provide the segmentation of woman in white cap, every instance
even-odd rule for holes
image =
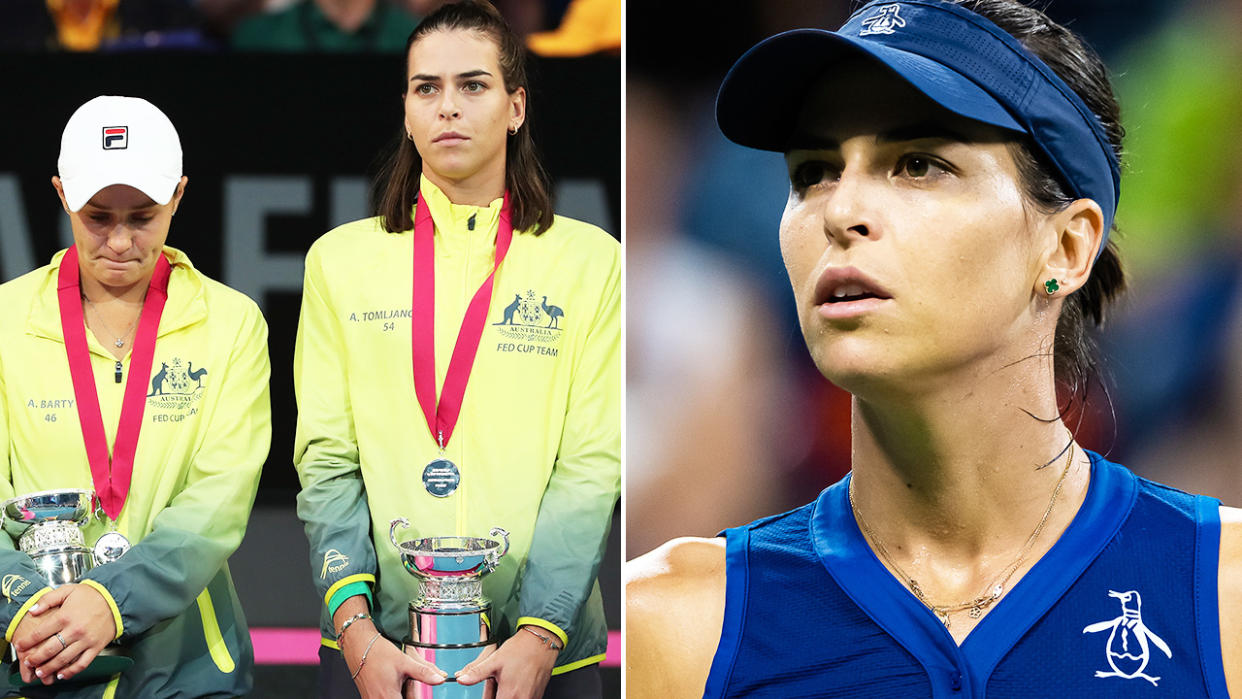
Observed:
[[[75,245],[55,255],[50,264],[0,286],[0,303],[10,318],[0,330],[0,500],[48,490],[93,490],[98,506],[77,547],[93,547],[94,567],[68,582],[31,558],[46,547],[0,536],[0,570],[8,603],[0,607],[0,624],[16,654],[21,682],[33,684],[9,695],[71,697],[243,696],[250,690],[253,650],[226,562],[241,541],[270,441],[266,323],[252,300],[202,275],[182,252],[164,244],[186,188],[179,137],[168,117],[146,100],[106,95],[89,101],[72,114],[62,137],[58,176],[51,180],[71,221]]]
[[[1123,282],[1116,246],[1108,237],[1118,202],[1122,128],[1103,64],[1074,34],[1015,0],[899,0],[864,5],[837,31],[800,29],[765,40],[744,55],[725,78],[717,101],[717,121],[726,136],[742,145],[785,153],[791,185],[779,236],[806,343],[822,375],[853,394],[852,473],[803,508],[726,531],[718,539],[679,539],[628,566],[627,694],[637,697],[1116,697],[1161,696],[1225,698],[1242,690],[1242,515],[1214,500],[1153,484],[1079,446],[1063,417],[1066,399],[1081,400],[1094,363],[1086,327],[1098,324]]]

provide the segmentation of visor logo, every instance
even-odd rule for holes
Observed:
[[[906,26],[905,19],[899,15],[900,6],[896,4],[892,4],[879,7],[876,13],[865,19],[861,22],[866,28],[860,32],[858,36],[864,36],[882,34],[893,34],[897,28]]]
[[[128,130],[126,126],[111,126],[103,128],[103,149],[107,150],[122,149],[127,149],[127,144]]]

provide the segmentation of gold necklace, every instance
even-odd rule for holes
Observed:
[[[852,478],[848,491],[848,497],[851,508],[859,524],[877,551],[892,570],[898,574],[898,579],[906,585],[920,602],[929,608],[947,628],[951,628],[949,614],[969,610],[970,619],[979,619],[985,610],[1002,596],[1009,581],[1018,570],[1046,525],[1071,466],[1075,445],[1071,442],[1064,469],[1056,484],[1048,505],[1041,519],[1017,556],[1003,571],[985,593],[971,600],[954,604],[940,605],[928,599],[915,578],[906,574],[890,555],[880,539],[866,522],[855,503]]]

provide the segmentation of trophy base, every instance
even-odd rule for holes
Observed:
[[[487,681],[468,686],[457,683],[453,675],[478,657],[483,647],[450,649],[440,648],[431,648],[414,645],[407,640],[403,645],[403,649],[407,654],[416,655],[444,670],[449,675],[443,684],[433,686],[414,681],[409,681],[414,690],[413,696],[417,699],[483,699]]]
[[[70,680],[54,682],[52,686],[63,685],[70,685],[100,681],[122,672],[133,666],[134,662],[131,658],[119,654],[120,648],[106,648],[81,672]],[[8,680],[11,687],[23,687],[42,686],[41,680],[27,683],[22,681],[20,672],[15,662],[9,665],[10,672]]]
[[[495,642],[485,621],[490,607],[486,604],[463,610],[431,610],[412,603],[409,609],[412,628],[416,636],[403,642],[403,652],[418,656],[447,673],[448,677],[443,684],[435,686],[414,682],[415,696],[419,699],[483,699],[486,682],[468,686],[457,683],[453,678],[455,674],[477,658],[487,647]]]

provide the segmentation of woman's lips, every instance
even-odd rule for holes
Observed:
[[[105,269],[120,270],[124,270],[133,265],[139,262],[136,260],[115,260],[110,258],[102,257],[98,259]]]
[[[852,318],[875,310],[891,299],[891,294],[882,286],[857,268],[851,267],[828,267],[821,274],[817,281],[814,294],[814,304],[818,313],[823,317],[829,319],[841,319]]]
[[[887,299],[871,296],[850,300],[846,300],[824,303],[817,306],[816,311],[823,318],[833,320],[850,319],[876,310],[891,299]]]

